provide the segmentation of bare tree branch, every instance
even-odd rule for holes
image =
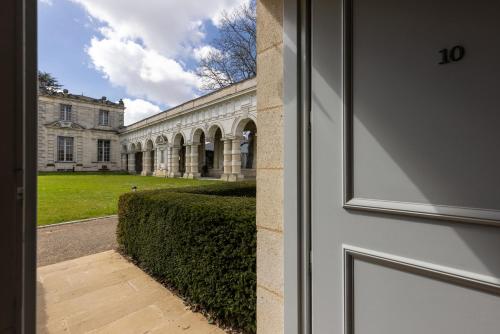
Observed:
[[[202,89],[210,91],[222,88],[243,80],[255,77],[257,73],[256,48],[256,14],[255,1],[251,1],[250,4],[244,5],[238,9],[231,13],[223,12],[221,18],[219,30],[219,35],[211,44],[213,49],[200,59],[196,73],[202,79]]]

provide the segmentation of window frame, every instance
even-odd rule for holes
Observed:
[[[59,120],[68,122],[72,121],[73,116],[72,113],[73,113],[72,106],[71,104],[60,104]]]
[[[64,136],[57,136],[57,162],[65,162],[63,163],[71,162],[75,162],[74,145],[74,137]],[[68,157],[72,157],[69,160]],[[61,152],[62,154],[62,160],[61,157]]]
[[[111,162],[111,140],[107,139],[98,139],[97,144],[97,158],[98,162]]]
[[[109,110],[99,110],[98,121],[98,125],[101,126],[110,126]]]

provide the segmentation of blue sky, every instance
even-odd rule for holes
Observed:
[[[71,92],[96,97],[106,96],[111,100],[116,101],[123,98],[127,107],[125,122],[129,124],[199,95],[199,79],[193,74],[197,61],[210,47],[210,42],[217,34],[217,20],[222,10],[231,10],[248,0],[210,0],[210,6],[200,6],[201,0],[39,0],[38,35],[39,69],[51,73]]]

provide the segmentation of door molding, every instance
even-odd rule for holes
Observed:
[[[348,245],[343,245],[343,277],[344,281],[343,285],[344,289],[344,334],[354,334],[354,295],[355,291],[354,282],[354,261],[358,260],[407,273],[409,273],[462,287],[484,292],[500,296],[500,279],[457,269],[393,255]]]
[[[310,75],[311,71],[310,54],[311,50],[310,43],[310,0],[283,0],[284,6],[283,35],[284,43],[283,55],[284,65],[284,179],[284,318],[284,332],[288,334],[311,334],[311,264],[310,257],[311,241],[310,228],[311,224],[310,211],[310,144],[309,120],[311,100],[310,95]]]
[[[432,204],[407,202],[355,197],[354,190],[354,178],[353,168],[354,164],[353,149],[354,134],[353,121],[354,113],[353,104],[353,4],[355,0],[342,0],[342,6],[343,28],[343,39],[342,43],[343,51],[343,113],[343,186],[344,190],[343,205],[344,209],[371,211],[392,214],[405,215],[451,221],[483,224],[500,226],[500,211],[491,209]]]

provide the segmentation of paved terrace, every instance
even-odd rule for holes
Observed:
[[[225,332],[214,325],[210,325],[205,317],[186,308],[182,301],[116,252],[112,250],[38,268],[37,293],[38,305],[37,334],[79,333],[134,334],[158,334],[162,333],[175,334],[224,334]]]
[[[131,334],[179,333],[188,334],[221,334],[226,333],[214,325],[210,325],[205,317],[186,308],[181,299],[174,295],[116,252],[116,216],[72,224],[55,225],[38,229],[38,238],[37,329],[37,334],[82,333]]]

